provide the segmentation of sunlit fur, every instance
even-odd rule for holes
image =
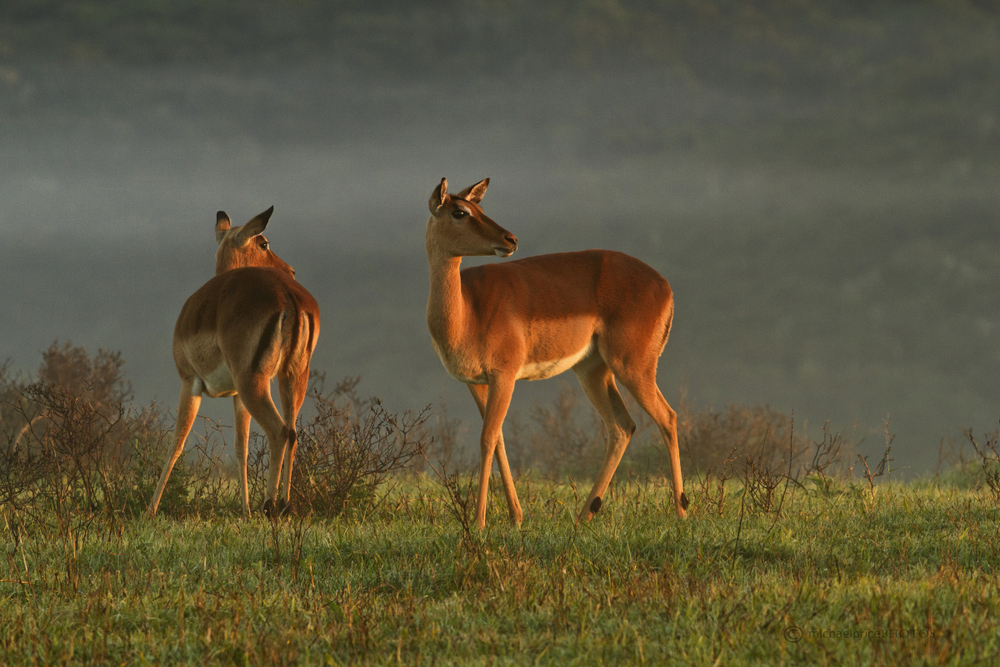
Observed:
[[[670,456],[677,511],[683,518],[686,508],[676,434],[676,416],[656,386],[657,363],[668,338],[673,314],[673,299],[670,285],[655,270],[637,259],[618,252],[598,250],[552,254],[459,270],[462,256],[493,255],[508,256],[517,249],[517,238],[484,214],[480,204],[489,182],[488,178],[452,196],[444,178],[430,197],[426,241],[430,278],[427,318],[434,349],[450,375],[468,384],[483,417],[477,523],[484,528],[489,475],[495,451],[510,515],[517,524],[523,518],[504,448],[502,427],[516,379],[543,379],[572,368],[606,426],[607,454],[578,519],[589,520],[597,510],[635,428],[614,380],[621,382],[657,423]]]
[[[175,363],[182,382],[173,450],[165,465],[147,513],[155,515],[170,472],[183,451],[185,441],[197,414],[203,394],[213,397],[232,396],[234,401],[237,457],[245,512],[250,513],[247,480],[247,451],[250,417],[255,419],[267,435],[270,449],[270,466],[265,507],[269,511],[278,499],[279,482],[284,481],[284,502],[290,499],[291,470],[297,444],[295,421],[307,390],[310,362],[320,329],[319,307],[312,295],[295,280],[292,268],[273,253],[263,233],[273,210],[273,206],[241,227],[232,227],[228,215],[219,211],[216,224],[216,275],[186,301],[175,325],[173,349]],[[277,376],[283,415],[279,414],[270,395],[270,381]]]

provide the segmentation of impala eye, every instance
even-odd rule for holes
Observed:
[[[268,241],[264,240],[262,240],[260,244],[260,248],[265,251],[269,250],[269,245]]]
[[[469,214],[465,210],[461,209],[455,209],[452,214],[453,217],[457,219],[461,219],[467,216]]]

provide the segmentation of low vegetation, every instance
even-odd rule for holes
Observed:
[[[572,475],[526,466],[517,481],[526,519],[520,529],[507,524],[502,497],[493,494],[487,531],[472,529],[472,478],[458,473],[454,419],[390,414],[375,401],[358,400],[350,379],[327,391],[316,382],[313,415],[305,418],[294,517],[240,519],[219,429],[210,426],[175,475],[160,518],[150,521],[141,513],[164,450],[166,431],[152,409],[138,412],[79,393],[50,376],[49,383],[30,382],[5,370],[0,503],[0,662],[7,664],[159,664],[179,662],[241,664],[525,663],[838,664],[950,664],[994,661],[1000,653],[993,621],[1000,609],[996,435],[969,436],[972,447],[944,457],[938,476],[906,484],[892,480],[891,437],[887,437],[881,478],[852,474],[850,444],[831,432],[814,442],[795,435],[790,418],[763,409],[734,406],[721,413],[681,410],[683,437],[707,451],[710,442],[729,443],[697,473],[689,472],[690,520],[675,518],[668,479],[656,466],[622,468],[601,513],[588,525],[573,524],[582,494]],[[539,446],[542,432],[552,440],[589,431],[567,418],[568,395],[522,422],[522,437]],[[32,428],[17,428],[16,416],[45,411]],[[259,477],[265,449],[258,440],[251,472]],[[640,436],[637,450],[655,446]]]

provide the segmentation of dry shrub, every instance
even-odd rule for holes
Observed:
[[[157,406],[139,409],[127,403],[132,388],[121,372],[124,364],[119,353],[100,350],[94,358],[68,342],[62,346],[56,343],[43,353],[37,381],[31,383],[9,373],[6,363],[0,374],[0,416],[4,438],[0,443],[0,498],[7,508],[26,518],[52,517],[52,508],[69,523],[100,513],[118,517],[134,517],[143,513],[159,477],[170,433]],[[160,510],[169,515],[188,511],[188,499],[205,497],[207,490],[220,485],[217,465],[205,466],[206,458],[217,462],[218,457],[205,455],[208,438],[202,438],[194,466],[180,461],[165,490]]]
[[[37,513],[56,505],[78,512],[137,515],[144,509],[158,476],[159,454],[168,435],[155,406],[139,411],[121,404],[95,403],[86,400],[85,392],[75,393],[65,387],[34,383],[25,386],[15,406],[22,411],[29,405],[44,416],[13,440],[9,439],[0,452],[0,496],[10,507]],[[30,416],[21,411],[22,422],[30,423]],[[168,495],[175,497],[179,490],[176,483]]]
[[[750,406],[731,404],[723,411],[718,412],[711,408],[705,411],[694,411],[686,400],[680,400],[678,414],[678,436],[682,453],[682,460],[696,470],[720,469],[727,460],[737,461],[752,455],[756,467],[776,471],[788,471],[790,463],[799,459],[809,448],[807,438],[795,435],[792,417],[779,412],[768,406]]]
[[[423,449],[423,455],[413,458],[410,470],[415,473],[428,473],[431,469],[444,470],[467,467],[469,460],[462,448],[462,439],[466,433],[466,429],[461,419],[452,416],[442,398],[429,421],[429,437]]]
[[[856,454],[857,458],[863,468],[865,478],[868,484],[868,490],[873,493],[875,488],[875,480],[885,475],[887,476],[891,473],[891,469],[889,465],[893,460],[890,456],[895,435],[891,432],[888,414],[884,421],[885,447],[882,457],[875,466],[874,472],[870,467],[868,463],[868,455]]]
[[[698,511],[722,514],[730,497],[739,497],[740,514],[780,516],[785,501],[795,489],[804,488],[807,481],[815,488],[830,489],[851,472],[856,443],[830,431],[829,424],[823,426],[823,438],[813,441],[795,432],[793,417],[766,406],[729,405],[724,411],[695,409],[683,396],[678,403],[678,437],[685,476],[689,481]],[[532,407],[527,420],[512,412],[505,425],[505,442],[512,467],[522,472],[532,468],[553,479],[568,475],[579,480],[590,479],[597,473],[605,452],[605,432],[600,418],[578,390],[566,384],[554,403]],[[670,463],[658,427],[629,395],[623,396],[637,427],[620,465],[616,476],[670,478]],[[469,489],[458,485],[458,477],[444,476],[451,505],[465,511]],[[728,481],[738,485],[730,491]]]
[[[298,444],[292,475],[292,505],[299,513],[330,517],[346,512],[362,513],[374,509],[384,496],[384,484],[394,474],[403,471],[427,444],[426,422],[429,416],[429,408],[417,413],[394,414],[385,409],[378,398],[360,399],[355,390],[361,378],[347,378],[328,392],[323,389],[323,376],[317,375],[313,389],[308,394],[307,410],[301,413],[297,426]],[[201,417],[202,428],[192,430],[187,443],[186,455],[179,460],[170,477],[161,502],[160,513],[168,515],[242,514],[242,503],[235,465],[226,462],[228,447],[223,430],[217,422]],[[267,439],[257,431],[251,431],[248,451],[247,474],[251,507],[260,507],[265,500],[267,480],[271,464]],[[143,498],[145,503],[151,495],[167,450],[165,441],[156,451],[153,469],[155,473]]]
[[[83,347],[75,346],[69,341],[60,346],[57,340],[42,355],[42,362],[38,371],[39,382],[52,386],[59,386],[91,405],[108,407],[128,403],[132,397],[131,383],[123,377],[124,362],[120,352],[100,349],[92,359]]]
[[[0,367],[0,396],[3,439],[0,443],[0,503],[23,519],[49,520],[53,516],[71,526],[102,513],[118,517],[133,517],[145,512],[173,438],[155,405],[141,411],[123,402],[132,392],[121,374],[121,356],[101,350],[92,360],[81,347],[53,345],[44,355],[39,375],[46,380],[29,383],[9,372],[9,363]],[[312,419],[298,423],[299,443],[292,481],[293,502],[308,512],[330,517],[345,511],[364,511],[378,504],[380,489],[391,475],[404,469],[430,442],[426,425],[430,410],[400,415],[388,412],[377,398],[359,400],[355,390],[360,379],[348,379],[324,393],[321,380],[310,394]],[[161,499],[160,512],[168,516],[241,512],[235,466],[227,463],[227,444],[220,425],[204,417],[188,438],[186,454],[176,464]],[[256,505],[263,501],[269,460],[264,438],[254,432],[248,469],[251,497]]]
[[[794,434],[792,417],[765,406],[748,406],[732,404],[723,411],[697,410],[682,397],[678,404],[678,438],[683,466],[687,472],[721,471],[724,467],[739,464],[741,471],[748,456],[752,456],[754,470],[786,474],[792,461],[795,466],[809,447],[807,439]],[[606,439],[603,422],[579,389],[567,384],[551,404],[537,405],[530,409],[527,420],[513,411],[506,421],[504,431],[506,448],[512,468],[522,471],[532,468],[550,479],[572,476],[577,479],[588,479],[596,475],[605,455]],[[670,466],[661,434],[653,421],[630,396],[625,395],[626,405],[637,427],[618,469],[628,475],[669,476]],[[734,469],[726,471],[730,479],[736,473]]]
[[[109,364],[97,363],[104,385],[90,383],[95,365],[86,354],[68,345],[62,349],[51,347],[43,365],[45,381],[29,383],[4,373],[0,380],[2,431],[5,437],[0,443],[0,511],[11,528],[16,551],[24,534],[45,534],[62,546],[64,574],[62,585],[77,591],[80,582],[79,555],[87,541],[111,534],[110,526],[120,531],[124,518],[142,513],[158,476],[158,454],[168,433],[161,423],[155,406],[139,411],[122,403],[121,398],[129,393],[119,374],[121,366],[117,355],[100,354]]]
[[[426,425],[430,412],[428,407],[418,413],[406,412],[401,415],[386,411],[378,398],[360,399],[355,390],[361,378],[349,378],[339,383],[330,391],[324,391],[321,375],[317,387],[310,392],[314,416],[305,423],[300,419],[298,430],[298,448],[292,473],[292,502],[298,510],[324,516],[335,516],[346,511],[361,512],[370,510],[381,501],[380,488],[392,474],[405,470],[429,442]],[[264,472],[269,456],[263,452],[263,438],[255,438],[256,449],[253,490],[263,499]]]
[[[519,471],[534,469],[550,480],[564,477],[587,478],[596,475],[604,456],[605,446],[603,422],[581,391],[567,384],[563,387],[553,403],[532,406],[526,422],[515,412],[506,420],[504,432],[505,447],[511,467]]]
[[[88,541],[111,533],[110,526],[120,531],[124,518],[139,515],[144,510],[158,473],[153,459],[167,433],[159,424],[159,416],[155,409],[136,413],[120,404],[99,404],[86,400],[86,390],[76,393],[64,387],[34,382],[12,404],[20,410],[28,405],[38,408],[44,417],[0,446],[0,509],[14,536],[16,550],[23,534],[46,534],[62,547],[64,572],[63,584],[76,592],[80,584],[79,554]]]
[[[23,410],[20,406],[22,395],[27,382],[19,373],[11,373],[9,358],[0,367],[0,442],[11,448],[25,426],[20,414]]]
[[[982,486],[984,482],[994,503],[1000,505],[1000,446],[998,442],[1000,438],[1000,431],[985,434],[982,444],[977,441],[971,428],[962,430],[973,447],[980,465],[979,474],[982,478],[978,485]]]
[[[50,421],[65,418],[64,413],[85,405],[88,411],[109,421],[117,420],[122,406],[131,398],[131,385],[124,377],[122,371],[124,364],[119,353],[100,349],[92,360],[83,347],[74,346],[68,340],[64,345],[54,342],[42,355],[42,361],[37,372],[39,381],[31,384],[19,376],[10,377],[7,363],[0,371],[2,410],[0,414],[4,421],[4,432],[14,447],[26,439],[36,441],[42,438],[46,429],[51,429]],[[46,388],[41,394],[39,388]]]

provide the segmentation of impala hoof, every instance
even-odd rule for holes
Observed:
[[[595,514],[601,509],[603,503],[601,497],[595,497],[592,502],[590,506],[590,511]]]
[[[269,498],[263,503],[262,510],[265,516],[269,518],[277,518],[291,513],[291,504],[280,498],[276,501]]]
[[[262,510],[264,515],[268,518],[277,518],[277,513],[274,500],[269,498],[263,503]]]

